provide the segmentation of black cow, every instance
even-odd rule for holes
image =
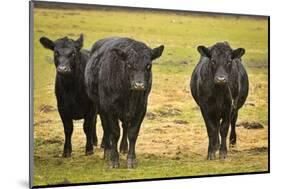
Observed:
[[[89,52],[81,49],[83,45],[83,36],[82,33],[76,41],[66,37],[53,41],[45,37],[41,37],[40,40],[41,44],[46,48],[52,50],[54,53],[54,61],[56,68],[55,95],[56,94],[58,110],[63,123],[65,136],[65,142],[64,146],[63,157],[71,157],[72,148],[71,143],[71,138],[73,130],[73,120],[84,119],[83,128],[87,138],[86,147],[86,155],[93,154],[93,144],[97,144],[96,128],[96,110],[91,101],[88,97],[85,89],[84,78],[84,73],[86,64],[89,59]]]
[[[236,145],[236,137],[235,126],[238,115],[238,111],[243,105],[248,95],[248,77],[245,68],[243,67],[241,57],[245,54],[245,49],[241,48],[233,50],[227,42],[220,42],[208,48],[199,45],[198,50],[201,55],[200,61],[195,68],[192,75],[190,84],[192,95],[196,102],[200,107],[207,129],[209,140],[208,154],[207,159],[211,160],[215,159],[215,154],[219,147],[219,154],[221,159],[226,158],[227,152],[226,138],[231,123],[230,145]],[[221,143],[220,145],[219,133],[221,137]]]
[[[151,69],[153,60],[161,56],[164,49],[163,45],[159,46],[158,48],[152,49],[143,43],[129,38],[116,38],[109,38],[98,41],[94,44],[91,57],[86,67],[85,76],[85,80],[89,95],[93,100],[98,99],[96,102],[99,106],[99,110],[103,127],[104,127],[105,147],[105,156],[110,156],[112,167],[115,168],[119,167],[119,154],[117,150],[117,145],[120,135],[120,130],[118,120],[122,121],[124,127],[128,129],[129,149],[127,157],[127,168],[133,168],[136,164],[135,145],[138,135],[140,127],[146,113],[148,96],[150,92],[152,83],[152,74]]]

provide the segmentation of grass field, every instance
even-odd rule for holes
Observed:
[[[194,14],[182,14],[143,11],[81,10],[60,10],[36,8],[34,18],[34,164],[34,185],[92,182],[122,180],[171,177],[267,171],[268,165],[268,40],[267,18],[212,16],[202,16]],[[54,90],[55,69],[52,52],[45,49],[39,44],[39,37],[44,36],[54,39],[66,36],[76,39],[80,33],[84,33],[84,47],[89,48],[98,39],[111,36],[123,36],[130,37],[144,42],[153,48],[163,43],[166,47],[161,58],[157,60],[153,66],[153,84],[151,93],[149,97],[148,112],[142,125],[136,148],[138,167],[132,170],[127,170],[125,164],[126,156],[121,155],[121,169],[109,169],[108,163],[103,160],[103,152],[99,147],[95,149],[95,154],[91,156],[84,156],[85,137],[82,126],[82,121],[76,121],[72,139],[73,149],[72,159],[65,159],[61,158],[64,140],[63,127],[57,111]],[[190,93],[189,84],[191,73],[199,58],[199,54],[196,49],[199,44],[208,45],[227,40],[235,48],[242,47],[247,50],[243,60],[249,75],[250,85],[249,95],[245,105],[240,111],[238,122],[258,122],[264,125],[264,129],[246,129],[242,127],[237,127],[238,142],[235,148],[230,150],[228,158],[224,160],[206,161],[208,138],[201,114]],[[99,141],[101,141],[102,131],[99,121],[97,126]]]

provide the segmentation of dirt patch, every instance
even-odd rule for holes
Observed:
[[[160,139],[152,139],[151,143],[152,142],[155,143],[159,143],[169,145],[174,143],[168,139],[164,140]]]
[[[146,119],[151,120],[155,120],[157,116],[155,113],[151,112],[147,112],[146,115]]]
[[[36,138],[35,141],[35,145],[38,146],[45,145],[54,144],[58,144],[62,145],[63,143],[63,139],[60,138],[60,137],[57,137],[50,139]]]
[[[267,152],[268,150],[268,148],[266,147],[255,147],[257,148],[252,148],[248,151],[262,152]]]
[[[169,105],[165,106],[160,110],[158,110],[158,112],[159,116],[163,117],[167,117],[172,116],[181,115],[182,111],[181,110],[177,108],[173,108],[172,106],[167,106]]]
[[[235,126],[239,127],[243,127],[247,129],[263,129],[264,127],[261,123],[255,122],[243,122],[239,123]]]
[[[40,113],[46,113],[56,111],[56,108],[52,107],[54,106],[48,105],[41,105],[39,108]]]
[[[63,144],[63,143],[62,139],[58,138],[60,139],[48,139],[43,142],[43,144]]]
[[[253,106],[254,108],[255,104],[250,102],[249,102],[244,104],[246,105],[244,106]]]
[[[154,154],[150,153],[146,153],[142,155],[145,159],[153,159],[158,158],[158,156]]]
[[[173,122],[177,124],[185,125],[189,123],[188,122],[184,120],[174,120]]]
[[[153,132],[160,134],[164,134],[167,133],[166,130],[160,128],[157,128],[153,129]]]
[[[53,123],[53,121],[49,119],[45,120],[42,120],[34,123],[34,127],[35,126],[43,124],[46,124]]]
[[[180,156],[176,156],[171,159],[173,160],[180,160],[182,158]]]
[[[166,125],[162,127],[166,128],[171,128],[173,126],[169,125]]]
[[[185,64],[185,65],[189,64],[189,62],[185,60],[178,62],[181,64]]]
[[[268,152],[268,148],[266,147],[254,147],[256,148],[252,148],[244,150],[242,151],[247,153],[254,154]]]
[[[182,111],[180,109],[172,107],[172,105],[166,105],[164,106],[157,110],[156,110],[155,114],[154,112],[147,112],[146,114],[146,118],[149,120],[154,120],[158,118],[165,117],[181,115]],[[187,124],[182,120],[174,120],[180,124]]]

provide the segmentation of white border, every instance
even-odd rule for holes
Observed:
[[[1,188],[28,188],[28,126],[29,118],[28,114],[29,102],[28,76],[29,71],[28,52],[28,38],[29,34],[28,19],[28,0],[15,0],[13,1],[3,1],[0,8],[1,38],[0,80],[1,84],[0,113],[1,117],[0,128],[0,184]],[[171,0],[167,1],[155,0],[121,0],[117,1],[111,0],[68,0],[68,2],[88,3],[93,4],[118,5],[141,7],[145,7],[202,11],[248,14],[271,15],[271,135],[271,174],[223,177],[203,178],[135,183],[113,184],[78,187],[67,187],[70,188],[131,188],[138,189],[147,187],[156,188],[228,188],[253,188],[257,189],[278,186],[281,168],[280,163],[281,159],[280,152],[280,139],[281,129],[279,117],[280,117],[280,99],[281,94],[280,81],[281,62],[280,59],[281,25],[280,23],[281,17],[279,1],[273,0],[262,1],[228,0]]]

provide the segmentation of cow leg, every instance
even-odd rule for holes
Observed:
[[[139,132],[140,127],[146,112],[146,110],[145,110],[139,114],[139,115],[135,117],[134,122],[133,120],[129,126],[128,124],[128,133],[129,145],[129,149],[127,157],[127,168],[132,168],[136,167],[136,161],[135,146],[136,142]]]
[[[219,119],[214,115],[209,113],[206,108],[202,107],[201,110],[205,123],[206,124],[209,141],[208,151],[207,160],[212,160],[216,159],[216,155],[215,154],[217,149],[217,145],[219,138],[218,134],[219,130]]]
[[[111,152],[110,157],[112,165],[112,168],[118,168],[119,166],[119,154],[117,148],[118,141],[120,136],[120,130],[118,122],[118,119],[114,116],[110,114],[108,114],[107,117],[107,121],[110,128],[110,134],[111,148]]]
[[[209,139],[208,154],[207,159],[210,160],[215,160],[216,158],[216,154],[218,142],[218,123],[215,121],[209,121],[208,125],[207,126],[207,130]]]
[[[67,158],[71,157],[72,149],[71,141],[71,137],[73,132],[73,123],[72,119],[70,119],[62,118],[63,125],[64,127],[65,141],[63,153],[63,157]]]
[[[215,144],[216,148],[216,151],[218,151],[220,147],[220,143],[219,132],[220,132],[218,128],[218,132],[216,142],[216,146]]]
[[[137,126],[131,125],[130,126],[128,130],[129,147],[129,149],[127,157],[127,168],[132,168],[136,167],[136,158],[135,149],[135,145],[138,135],[140,127],[141,126]]]
[[[220,129],[221,141],[220,152],[219,150],[220,159],[225,159],[227,156],[227,149],[226,140],[230,124],[230,121],[229,116],[226,116],[222,121]]]
[[[106,118],[103,113],[100,113],[100,115],[103,131],[103,135],[101,147],[104,148],[104,159],[106,160],[110,160],[111,147],[110,140],[110,128],[106,119]]]
[[[93,129],[96,118],[96,116],[91,114],[92,115],[87,115],[84,121],[83,127],[85,135],[86,135],[86,153],[84,154],[88,155],[92,155],[93,153]]]
[[[93,124],[92,122],[93,126],[92,128],[93,138],[93,145],[96,146],[97,146],[98,142],[98,140],[96,130],[97,115],[95,113],[93,120]]]
[[[236,144],[236,123],[238,116],[238,112],[236,111],[233,116],[232,120],[231,121],[231,126],[230,141],[230,147],[234,147]]]
[[[120,153],[126,154],[128,151],[128,143],[127,139],[128,135],[128,124],[126,123],[122,123],[123,133],[121,142],[120,147]]]

